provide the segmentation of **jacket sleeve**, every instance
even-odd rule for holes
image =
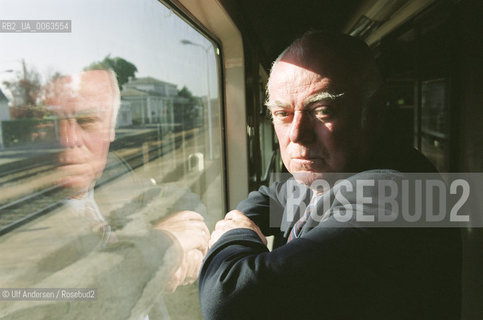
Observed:
[[[274,183],[271,187],[261,186],[259,190],[250,192],[247,198],[239,203],[236,208],[238,210],[244,213],[249,218],[256,223],[264,235],[272,235],[280,233],[280,228],[274,227],[270,227],[270,217],[281,217],[284,209],[280,195],[282,194],[281,190],[284,186],[279,183]],[[277,225],[273,221],[272,219],[272,225]]]
[[[329,214],[326,219],[319,222],[300,237],[269,252],[255,232],[248,229],[235,229],[225,233],[208,252],[201,270],[199,281],[201,309],[205,320],[218,319],[333,319],[398,319],[407,318],[408,314],[429,319],[443,318],[447,310],[456,310],[455,301],[459,301],[457,276],[451,279],[451,275],[458,275],[459,265],[458,230],[448,230],[441,228],[388,228],[366,227],[362,224],[337,221],[333,214]],[[372,204],[353,207],[366,214],[378,212],[377,197]],[[345,207],[336,197],[330,205],[329,213]],[[345,194],[348,203],[357,204],[356,191]],[[260,219],[259,213],[255,210],[254,219]],[[368,179],[370,172],[360,177]],[[450,292],[447,296],[437,292]],[[248,208],[254,211],[255,205]]]
[[[271,235],[275,236],[274,244],[276,247],[286,242],[286,231],[290,229],[290,221],[283,221],[288,209],[292,218],[295,217],[295,222],[302,215],[305,208],[301,203],[309,203],[311,196],[311,192],[306,186],[298,184],[295,180],[291,179],[287,181],[274,182],[270,187],[262,186],[256,191],[251,192],[247,198],[239,203],[236,209],[242,212],[253,221],[254,221],[261,230],[264,235]]]
[[[235,229],[228,232],[209,250],[200,274],[199,282],[201,307],[204,319],[267,319],[284,318],[293,311],[293,306],[306,305],[307,301],[303,301],[303,292],[315,292],[325,306],[321,314],[318,309],[304,309],[305,317],[313,311],[320,315],[334,315],[332,309],[338,302],[333,298],[341,296],[335,292],[340,288],[341,282],[353,277],[349,269],[358,261],[357,244],[362,245],[358,238],[361,231],[355,229],[315,228],[303,238],[297,239],[281,247],[269,252],[255,233],[248,229]],[[300,319],[304,319],[304,313],[293,315]]]

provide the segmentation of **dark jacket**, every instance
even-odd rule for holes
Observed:
[[[236,207],[257,223],[265,234],[275,235],[273,252],[269,252],[255,233],[248,229],[236,229],[228,232],[209,250],[200,274],[200,297],[203,316],[207,319],[458,319],[460,307],[460,272],[461,254],[459,230],[435,228],[382,228],[366,227],[353,222],[339,222],[333,215],[334,211],[342,206],[338,199],[331,198],[325,219],[309,219],[302,229],[300,238],[285,244],[289,232],[296,218],[290,223],[287,218],[287,182],[259,188]],[[353,182],[362,179],[400,178],[399,170],[366,170],[347,179]],[[365,205],[356,209],[369,215],[378,210],[377,206]],[[350,204],[357,204],[355,193],[349,193],[345,196]],[[309,191],[305,197],[299,197],[301,206],[305,206],[310,196]],[[328,197],[336,191],[335,187],[323,195]],[[317,208],[321,207],[320,199]]]

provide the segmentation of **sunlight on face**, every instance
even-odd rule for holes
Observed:
[[[350,170],[357,156],[360,133],[361,128],[357,124],[360,118],[359,105],[353,97],[353,88],[336,72],[327,72],[333,68],[337,71],[336,67],[327,67],[322,63],[309,70],[292,63],[288,63],[281,60],[274,66],[268,83],[269,99],[267,104],[272,114],[274,127],[280,144],[282,159],[287,169],[300,182],[309,184],[318,178],[323,177],[324,172],[341,172]]]

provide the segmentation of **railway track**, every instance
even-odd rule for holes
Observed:
[[[0,175],[0,184],[2,186],[16,182],[27,179],[35,175],[40,174],[54,170],[54,169],[60,165],[57,163],[52,163],[52,161],[44,161],[46,162],[33,164],[28,166],[24,166],[4,172]],[[52,158],[56,158],[55,156]]]
[[[39,191],[16,199],[0,206],[0,236],[9,232],[14,229],[63,205],[64,200],[71,196],[70,192],[60,185],[51,185],[46,187]],[[152,161],[182,146],[183,139],[190,139],[194,136],[196,129],[192,129],[185,132],[179,132],[165,141],[151,140],[148,149],[142,147],[145,140],[146,136],[138,137],[138,140],[144,140],[143,143],[137,143],[137,148],[131,148],[135,144],[134,139],[127,140],[125,144],[121,141],[116,144],[111,145],[116,153],[122,155],[122,162],[108,163],[105,168],[102,177],[96,182],[96,188],[120,177],[129,171],[123,170],[118,170],[119,166],[127,167],[133,170],[144,165],[148,161]],[[48,169],[40,169],[41,166],[36,167],[32,165],[30,177],[35,172],[43,172]],[[12,180],[14,177],[8,178],[8,175],[3,175],[0,179]],[[28,180],[28,173],[24,173],[22,178],[17,178]],[[20,173],[22,169],[16,171],[12,171],[12,175],[16,175]],[[51,165],[50,170],[54,169],[56,165]]]

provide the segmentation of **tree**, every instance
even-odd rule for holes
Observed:
[[[136,66],[132,63],[122,58],[118,57],[111,58],[109,53],[102,61],[93,62],[88,66],[83,69],[85,70],[106,69],[110,69],[114,71],[120,88],[122,88],[123,84],[127,83],[130,77],[135,78],[135,73],[138,71]]]
[[[183,86],[178,92],[178,96],[190,99],[190,101],[192,101],[194,97],[190,90],[185,86]]]
[[[182,98],[186,98],[188,101],[178,104],[183,108],[182,112],[178,112],[176,116],[180,118],[175,120],[184,123],[185,129],[190,128],[196,125],[197,121],[201,116],[201,112],[200,107],[201,102],[199,97],[195,97],[187,87],[183,86],[178,92],[178,96]]]
[[[46,110],[38,104],[41,98],[42,88],[41,74],[33,67],[28,67],[22,59],[22,71],[17,71],[13,80],[2,82],[2,89],[9,94],[9,103],[11,115],[13,119],[30,118],[41,118],[46,114]]]

